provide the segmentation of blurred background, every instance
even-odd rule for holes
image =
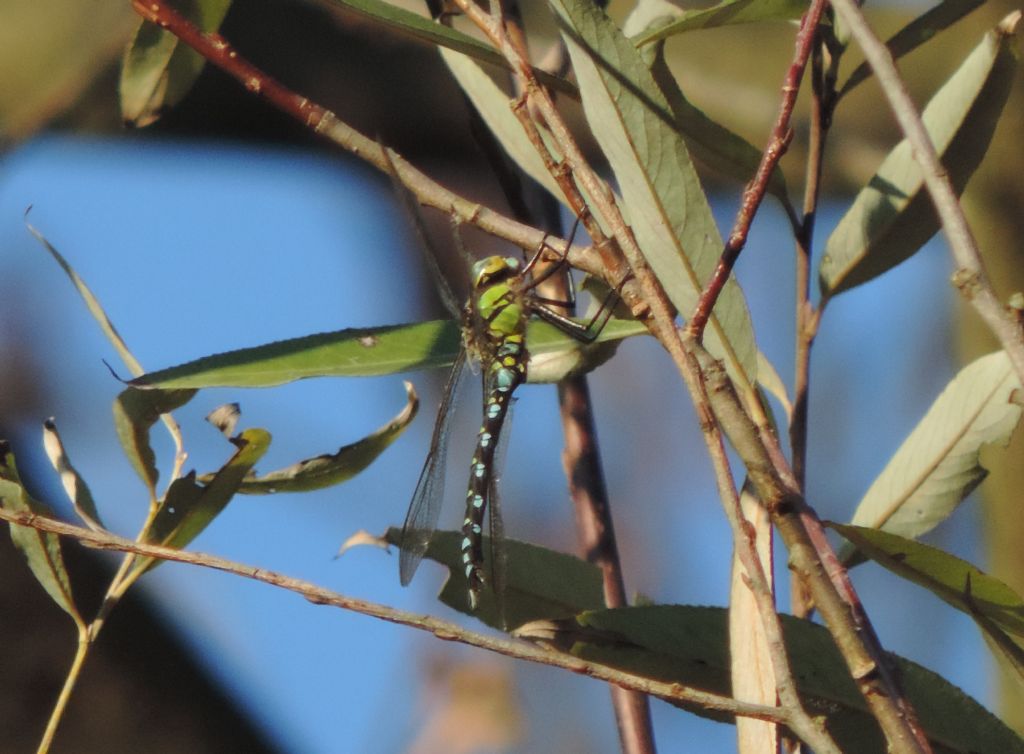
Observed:
[[[122,127],[117,97],[118,60],[137,23],[128,3],[7,0],[0,11],[0,436],[10,439],[29,489],[68,516],[64,495],[41,449],[41,421],[54,416],[72,460],[89,483],[108,526],[131,537],[145,517],[146,492],[120,452],[109,408],[121,388],[101,361],[117,358],[59,268],[25,229],[25,213],[88,282],[145,368],[153,370],[209,354],[310,333],[444,317],[387,179],[320,141],[209,67],[181,105],[144,130]],[[225,575],[168,563],[146,577],[115,612],[90,659],[53,748],[57,752],[474,752],[615,752],[618,746],[606,688],[548,668],[520,665]],[[376,533],[401,523],[426,451],[444,374],[415,373],[370,379],[321,379],[265,390],[204,390],[178,415],[193,467],[205,472],[222,464],[232,450],[202,416],[222,402],[239,401],[243,426],[264,426],[275,435],[263,471],[337,449],[386,423],[403,405],[402,378],[414,381],[423,403],[415,424],[368,471],[342,486],[310,494],[237,498],[191,548],[293,575],[351,595],[473,623],[434,602],[444,573],[426,563],[409,589],[398,587],[396,554],[361,547],[335,560],[339,544],[360,528]],[[845,294],[830,305],[813,356],[808,498],[824,518],[843,519],[961,363],[995,347],[947,284],[952,267],[940,238],[881,280]],[[632,339],[591,380],[628,590],[661,602],[725,604],[731,543],[686,394],[667,358],[647,339]],[[252,61],[461,193],[500,208],[503,202],[468,134],[465,106],[434,51],[320,3],[253,0],[233,6],[221,30]],[[9,751],[33,751],[74,651],[73,624],[45,597],[5,535],[0,538],[0,728]],[[999,680],[970,621],[919,590],[868,564],[854,578],[885,646],[942,674],[1022,729],[1024,702]],[[687,34],[668,48],[694,101],[757,144],[763,144],[792,47],[792,27],[770,24]],[[559,455],[561,442],[555,392],[549,385],[521,389],[501,488],[507,535],[572,552],[575,538]],[[1008,508],[1024,482],[1019,443],[988,455],[994,473],[978,495],[926,539],[1024,588],[1021,519]],[[966,198],[1001,296],[1021,288],[1020,86]],[[759,216],[737,271],[751,307],[760,347],[792,384],[792,243],[779,207],[768,203]],[[897,136],[873,82],[840,107],[827,156],[826,199],[816,236],[820,243]],[[921,103],[1011,5],[993,2],[901,65]],[[733,730],[653,702],[656,739],[662,751],[733,751]],[[66,546],[80,604],[94,604],[117,561]],[[448,489],[461,487],[477,423],[477,397],[466,395],[453,436]],[[720,224],[730,226],[741,186],[709,182]],[[879,6],[873,16],[884,36],[924,8],[909,4]],[[802,189],[800,120],[795,147],[783,163],[792,188]],[[166,477],[173,448],[157,427],[154,443]],[[453,529],[462,513],[452,503],[441,524]]]

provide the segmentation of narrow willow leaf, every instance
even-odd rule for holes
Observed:
[[[915,538],[929,531],[950,515],[955,508],[982,480],[987,472],[981,465],[979,455],[984,446],[995,443],[1006,444],[1021,415],[1020,387],[1005,352],[999,351],[981,358],[961,370],[938,397],[871,486],[858,505],[851,521],[852,525],[876,528],[910,538]]]
[[[85,625],[73,600],[70,582],[63,559],[60,540],[57,535],[25,526],[10,524],[12,542],[22,551],[33,574],[55,603],[68,613],[79,626]],[[33,513],[50,517],[52,513],[47,506],[31,497],[22,484],[16,466],[14,455],[7,440],[0,440],[0,505],[9,511]]]
[[[925,43],[984,3],[985,0],[944,0],[915,19],[901,29],[887,41],[886,45],[894,59],[898,59]],[[838,96],[842,97],[873,74],[870,66],[865,60],[853,71],[841,88]]]
[[[347,481],[364,470],[388,447],[397,439],[411,422],[418,410],[419,402],[412,383],[404,382],[407,393],[407,405],[392,420],[371,434],[354,443],[341,447],[335,454],[326,454],[303,460],[285,468],[257,476],[250,473],[241,483],[237,493],[257,495],[290,492],[302,492],[326,488]],[[201,483],[212,482],[212,474],[199,477]]]
[[[527,137],[522,126],[510,108],[510,97],[498,87],[492,79],[476,62],[464,55],[442,48],[439,53],[458,83],[494,136],[512,160],[529,176],[559,201],[565,201],[563,194],[538,153]]]
[[[732,696],[739,700],[772,706],[777,703],[778,687],[775,669],[772,664],[771,646],[752,586],[750,576],[737,550],[734,548],[731,571],[728,622],[728,632]],[[771,594],[775,595],[772,523],[767,510],[758,499],[751,482],[747,478],[742,489],[739,502],[742,515],[745,520],[748,534],[753,537],[756,554]],[[779,727],[773,723],[749,718],[737,718],[737,754],[779,754]]]
[[[440,600],[449,607],[474,617],[494,628],[504,631],[504,625],[517,626],[534,620],[564,618],[586,610],[600,608],[605,604],[599,568],[572,556],[508,538],[503,543],[506,560],[501,614],[489,589],[482,591],[477,611],[471,610],[468,601],[469,590],[461,558],[462,533],[455,531],[435,531],[431,537],[425,557],[448,567],[449,575],[440,595]],[[402,530],[392,527],[385,536],[387,543],[398,546]],[[488,569],[492,550],[485,538],[483,549]]]
[[[787,421],[792,418],[793,407],[785,385],[774,366],[767,357],[759,349],[758,354],[758,383],[770,394],[780,402],[786,414]]]
[[[141,375],[144,371],[107,315],[99,301],[83,280],[53,245],[35,228],[31,224],[26,224],[29,231],[46,249],[60,266],[71,281],[104,334],[117,351],[122,360],[134,376]]]
[[[726,695],[730,694],[726,609],[670,605],[597,611],[556,623],[555,644],[578,656],[665,682],[675,682]],[[806,709],[823,717],[827,730],[845,754],[875,754],[886,750],[884,738],[826,628],[812,622],[781,615],[783,632],[796,687]],[[902,686],[935,753],[1018,754],[1024,751],[1024,741],[987,710],[942,677],[906,659],[895,657]],[[731,723],[731,717],[693,706],[680,704],[699,715]]]
[[[717,5],[707,8],[682,11],[677,19],[662,26],[653,28],[633,37],[633,42],[639,47],[686,31],[719,27],[729,25],[753,23],[768,21],[799,19],[806,10],[808,3],[804,0],[724,0]]]
[[[675,118],[675,124],[696,160],[711,169],[745,184],[754,176],[761,160],[761,152],[743,138],[709,117],[685,97],[677,80],[669,68],[665,54],[665,43],[663,39],[641,49],[641,55],[648,65]],[[662,28],[666,20],[684,12],[665,0],[644,0],[636,5],[623,26],[623,32],[633,40],[649,29]],[[783,172],[778,169],[773,172],[767,190],[784,202],[789,202]]]
[[[149,442],[149,430],[162,415],[182,406],[194,396],[197,391],[192,389],[170,390],[141,390],[130,387],[120,393],[113,403],[113,412],[115,428],[126,456],[149,490],[152,498],[156,497],[155,489],[159,474],[154,453]]]
[[[383,26],[423,42],[460,53],[480,62],[509,69],[509,65],[505,58],[494,48],[468,35],[395,5],[381,0],[325,0],[331,4],[369,19]],[[575,88],[569,81],[534,67],[533,73],[542,84],[575,97],[577,93]]]
[[[585,0],[551,0],[579,82],[587,120],[615,174],[625,204],[624,211],[644,255],[676,308],[687,316],[693,310],[701,290],[715,268],[724,247],[684,141],[674,127],[669,107],[646,65],[630,41],[598,7]],[[740,287],[730,278],[718,301],[705,336],[709,350],[722,360],[744,395],[752,392],[756,377],[756,349],[749,315]]]
[[[870,528],[830,523],[829,525],[856,547],[860,553],[893,572],[925,588],[955,608],[973,617],[982,616],[1000,628],[1024,639],[1024,599],[1009,586],[963,560],[941,550],[894,534]]]
[[[205,59],[169,32],[148,21],[142,21],[125,53],[122,65],[119,87],[122,118],[137,127],[145,127],[160,118],[163,112],[182,100],[198,78],[205,64]],[[217,31],[231,6],[231,0],[180,0],[174,4],[177,10],[203,32]]]
[[[827,241],[819,269],[820,287],[824,297],[829,297],[870,280],[910,257],[939,230],[939,222],[923,182],[923,175],[908,141],[904,139],[891,151],[867,186],[862,189]],[[957,194],[961,194],[985,153],[1010,90],[1017,64],[1012,38],[1021,15],[1017,12],[1008,17],[997,29],[989,33],[931,100],[921,116]]]
[[[144,536],[144,542],[179,548],[184,547],[203,531],[224,509],[238,490],[245,477],[266,452],[271,442],[271,434],[261,428],[246,429],[231,441],[238,448],[234,455],[213,477],[208,484],[197,484],[195,471],[172,482],[157,514]],[[159,562],[152,559],[140,559],[129,579],[155,566]]]
[[[52,418],[44,422],[44,448],[55,470],[59,475],[63,486],[77,514],[90,528],[97,529],[103,528],[92,494],[87,484],[71,463],[57,430],[54,419]]]
[[[129,383],[135,387],[169,389],[229,386],[244,387],[268,387],[308,378],[331,376],[373,376],[449,366],[453,363],[462,341],[458,323],[451,319],[415,324],[345,330],[302,337],[206,357],[184,364],[144,375]],[[528,331],[528,344],[531,355],[536,356],[576,348],[577,340],[544,322],[531,322]],[[642,325],[634,321],[612,319],[594,342],[602,343],[647,333]]]
[[[1001,667],[1005,668],[1010,676],[1015,679],[1020,687],[1024,689],[1024,646],[1018,641],[1009,636],[983,617],[975,617],[976,621],[983,631],[982,635]]]

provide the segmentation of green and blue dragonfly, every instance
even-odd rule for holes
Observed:
[[[541,318],[583,342],[593,341],[612,314],[607,300],[588,323],[579,322],[556,310],[572,307],[572,301],[555,301],[539,296],[535,287],[549,276],[565,269],[565,260],[559,257],[540,274],[533,274],[538,262],[550,247],[542,246],[527,263],[513,257],[490,256],[472,264],[470,297],[460,311],[433,260],[429,259],[443,301],[462,322],[462,345],[446,383],[428,453],[406,516],[400,540],[400,576],[402,585],[410,583],[427,548],[437,524],[444,496],[447,449],[453,413],[452,403],[470,359],[480,362],[483,379],[483,417],[471,463],[461,544],[461,563],[468,583],[470,608],[475,610],[487,579],[484,568],[483,531],[484,518],[489,512],[492,587],[500,598],[503,555],[501,515],[496,488],[496,452],[515,389],[526,380],[529,357],[526,340],[527,324],[531,317]]]

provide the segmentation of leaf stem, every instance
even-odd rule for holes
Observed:
[[[46,728],[37,749],[37,754],[45,754],[49,751],[58,727],[62,719],[68,703],[79,678],[91,644],[88,628],[80,619],[76,617],[76,624],[78,631],[78,638],[76,650],[72,663],[65,678],[64,684],[51,712]]]

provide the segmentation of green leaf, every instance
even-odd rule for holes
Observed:
[[[368,467],[405,429],[416,415],[419,403],[416,393],[411,383],[405,382],[408,403],[396,417],[373,433],[354,443],[342,447],[334,454],[320,455],[258,477],[249,473],[238,488],[238,493],[258,495],[291,492],[302,492],[326,488],[347,481]],[[210,483],[213,475],[204,475],[198,479],[202,483]]]
[[[517,626],[534,620],[564,618],[588,609],[595,609],[604,606],[602,581],[599,569],[573,556],[511,539],[504,539],[507,566],[504,576],[504,590],[501,606],[506,625]],[[492,592],[486,589],[480,594],[480,604],[475,612],[470,609],[468,601],[468,586],[461,558],[462,532],[438,531],[433,534],[425,556],[449,568],[449,575],[440,595],[441,602],[454,609],[477,618],[493,628],[504,630]],[[397,546],[401,535],[401,529],[391,528],[385,536],[387,543]],[[488,564],[491,550],[486,537],[483,549]]]
[[[511,109],[509,95],[502,91],[478,64],[466,56],[447,49],[442,48],[438,51],[454,77],[494,136],[512,160],[529,176],[559,201],[565,202],[563,194]]]
[[[858,549],[859,554],[876,562],[891,571],[927,589],[950,605],[973,618],[992,652],[1020,682],[1024,683],[1024,648],[1010,634],[1024,638],[1024,600],[1011,587],[981,571],[969,563],[943,551],[899,536],[873,529],[830,523],[829,526],[837,531]]]
[[[862,189],[827,241],[819,269],[820,286],[823,296],[827,298],[874,278],[910,257],[939,230],[939,223],[909,142],[905,138],[891,151],[867,186]],[[1010,90],[1017,64],[1012,37],[1020,17],[1017,13],[987,35],[931,100],[921,116],[957,194],[961,194],[985,153]]]
[[[858,505],[851,521],[852,525],[876,528],[910,538],[919,537],[947,518],[955,508],[982,480],[987,472],[981,465],[979,455],[982,447],[993,443],[1006,444],[1021,415],[1020,386],[1004,351],[999,351],[976,360],[959,372],[938,397],[871,486]]]
[[[809,6],[807,0],[724,0],[718,4],[709,8],[682,11],[675,20],[662,26],[653,28],[633,37],[632,41],[639,47],[687,31],[733,25],[778,20],[790,20],[799,19]]]
[[[438,320],[425,323],[345,330],[302,337],[206,357],[184,364],[144,375],[129,383],[135,387],[169,389],[229,386],[244,387],[268,387],[308,378],[331,376],[372,376],[449,366],[453,363],[460,346],[461,333],[458,323],[452,320]],[[529,351],[535,356],[579,347],[579,342],[545,322],[530,322],[528,334]],[[645,329],[638,322],[612,319],[594,342],[606,342],[644,333]]]
[[[644,255],[677,310],[686,315],[693,311],[704,282],[710,278],[722,252],[723,244],[684,141],[676,129],[667,102],[634,46],[597,6],[586,0],[551,0],[578,79],[587,120],[615,174],[625,203],[624,212]],[[756,349],[749,314],[740,288],[730,279],[716,305],[705,336],[709,350],[723,361],[742,393],[751,393],[756,379]]]
[[[159,474],[154,453],[149,443],[149,432],[160,416],[184,405],[196,394],[194,389],[170,390],[141,390],[129,387],[118,395],[113,404],[114,425],[126,456],[149,490],[152,499],[156,498],[156,484]]]
[[[676,682],[721,694],[730,695],[727,613],[722,607],[658,606],[596,611],[554,625],[555,644],[582,658],[668,682]],[[810,713],[823,716],[828,730],[845,754],[876,754],[885,750],[884,740],[827,629],[812,622],[781,615],[783,632],[798,692]],[[995,716],[942,677],[910,661],[896,657],[902,684],[935,753],[1009,754],[1024,751],[1024,742]],[[732,723],[731,718],[695,707],[679,705],[703,716]]]
[[[380,0],[326,0],[331,4],[347,10],[414,39],[461,53],[480,62],[509,69],[509,64],[497,50],[475,38],[400,7]],[[564,79],[534,67],[533,71],[540,83],[572,96],[577,96],[575,87]]]
[[[91,528],[98,529],[103,528],[97,508],[88,485],[71,463],[57,430],[54,419],[50,418],[44,424],[44,448],[55,470],[59,474],[63,486],[76,512]]]
[[[893,572],[925,588],[950,605],[974,618],[983,617],[999,628],[1020,637],[1024,637],[1024,600],[1012,588],[963,560],[941,550],[897,535],[865,527],[829,523],[828,525],[854,545],[860,553]]]
[[[131,352],[104,310],[98,299],[92,292],[84,281],[51,243],[35,228],[31,225],[26,223],[28,231],[42,244],[64,271],[85,303],[89,311],[100,326],[101,330],[117,351],[122,360],[134,376],[141,375],[144,371]]]
[[[70,582],[63,560],[60,540],[57,535],[25,526],[11,524],[10,531],[13,543],[24,555],[33,574],[57,605],[69,614],[79,627],[83,627],[84,623],[73,600]],[[7,440],[0,440],[0,503],[7,511],[28,512],[50,517],[52,513],[47,506],[31,497],[23,485],[16,467],[15,458]]]
[[[271,434],[262,428],[246,429],[231,441],[238,448],[234,455],[213,477],[208,484],[197,484],[195,471],[172,482],[156,515],[144,536],[144,542],[179,548],[184,547],[203,531],[224,509],[238,490],[245,477],[268,449],[271,441]],[[139,560],[129,580],[139,573],[153,568],[159,563],[150,557]]]
[[[119,87],[122,118],[137,127],[144,127],[158,120],[165,111],[182,100],[194,84],[205,66],[205,59],[169,32],[148,21],[142,21],[125,53],[122,65]],[[231,4],[231,0],[177,0],[174,4],[177,11],[204,32],[214,32],[219,28]]]
[[[897,60],[933,38],[936,34],[950,26],[983,4],[985,0],[943,0],[902,28],[885,43],[892,56]],[[841,88],[838,97],[842,97],[873,74],[870,66],[865,60],[854,70]]]
[[[746,184],[754,176],[761,160],[761,151],[741,137],[709,117],[686,98],[669,67],[665,54],[665,41],[661,40],[641,50],[641,56],[648,62],[652,75],[667,101],[675,120],[675,124],[696,160],[711,169]],[[649,29],[660,28],[664,25],[666,16],[671,17],[684,12],[665,0],[645,0],[636,5],[624,25],[623,32],[635,41],[636,37]],[[789,203],[783,172],[777,168],[773,173],[767,190],[783,202]]]

